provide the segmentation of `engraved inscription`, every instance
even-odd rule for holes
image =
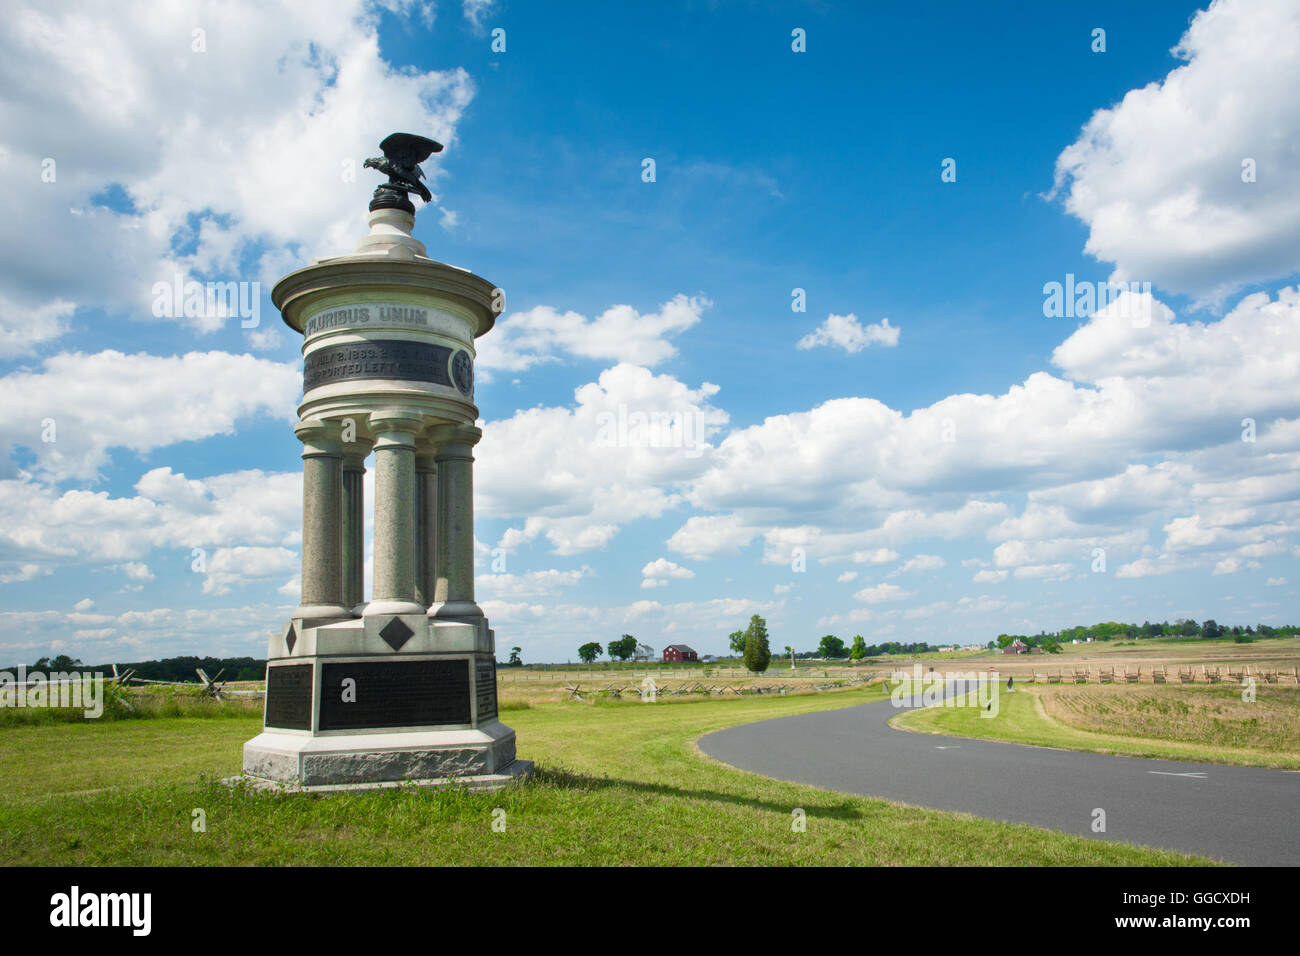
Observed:
[[[476,663],[476,680],[477,718],[480,723],[495,718],[498,713],[496,677],[496,660],[479,658]]]
[[[305,730],[311,730],[313,675],[313,664],[296,664],[292,665],[270,665],[267,670],[267,684],[265,708],[265,726],[270,727]]]
[[[429,327],[429,311],[424,308],[394,304],[373,304],[325,310],[308,318],[304,326],[304,336],[310,337],[318,333],[335,329],[343,329],[371,325],[385,327]]]
[[[315,350],[306,357],[304,363],[304,392],[332,383],[356,379],[382,379],[426,382],[448,386],[452,385],[447,366],[451,350],[445,346],[401,340],[375,340],[362,343],[356,343]]]
[[[465,660],[418,660],[413,661],[357,662],[331,662],[323,664],[319,726],[321,730],[360,729],[448,724],[467,724],[471,721],[470,706],[469,662]],[[344,681],[349,679],[354,683],[345,688]]]

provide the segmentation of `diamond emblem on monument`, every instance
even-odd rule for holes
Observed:
[[[395,617],[378,633],[394,651],[399,650],[415,632],[399,618]]]
[[[291,621],[286,630],[284,639],[288,652],[291,654],[297,642],[296,624]]]

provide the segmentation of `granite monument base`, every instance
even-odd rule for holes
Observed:
[[[532,773],[532,762],[515,759],[515,732],[496,721],[473,730],[407,733],[355,734],[315,737],[267,731],[244,744],[244,775],[240,779],[257,789],[323,792],[345,791],[407,785],[426,786],[463,786],[473,790],[497,789]]]
[[[294,619],[270,645],[263,733],[244,744],[243,781],[258,789],[328,792],[414,784],[422,786],[460,785],[476,789],[495,789],[531,773],[532,762],[516,760],[514,731],[499,721],[494,636],[486,621],[441,621],[423,615],[379,613],[341,622],[317,623]]]

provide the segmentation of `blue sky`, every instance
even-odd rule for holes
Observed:
[[[21,13],[0,27],[5,270],[0,275],[1,484],[0,647],[16,661],[62,650],[94,662],[195,653],[263,655],[266,637],[296,604],[300,450],[291,432],[301,375],[298,345],[268,300],[276,277],[359,239],[374,173],[341,178],[395,128],[435,135],[449,148],[426,165],[436,197],[415,228],[433,257],[470,268],[506,289],[508,309],[479,352],[478,593],[504,648],[521,645],[526,660],[567,660],[581,643],[632,633],[656,647],[679,641],[716,653],[753,612],[767,616],[775,645],[812,649],[821,635],[961,643],[1106,619],[1294,623],[1300,546],[1300,400],[1293,386],[1300,361],[1297,13],[1289,3],[1194,3],[928,4],[902,11],[859,4],[672,3],[610,6],[336,0],[291,11],[208,4],[157,16],[146,4],[111,20],[95,9]],[[191,279],[261,283],[260,325],[246,330],[235,317],[153,317],[150,290],[179,271]],[[1044,316],[1045,283],[1135,282],[1136,295],[1094,315]],[[609,448],[598,426],[617,412],[675,415],[702,430],[691,448],[643,435]]]

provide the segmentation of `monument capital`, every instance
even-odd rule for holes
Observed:
[[[380,409],[369,413],[368,422],[371,431],[377,436],[389,433],[408,433],[414,435],[423,431],[426,425],[424,415],[417,411],[401,409]]]
[[[341,427],[339,423],[320,419],[305,419],[297,423],[294,427],[295,434],[303,444],[303,456],[316,455],[334,456],[342,454]]]
[[[352,442],[346,442],[342,444],[342,451],[344,458],[344,469],[354,468],[364,471],[364,462],[374,447],[375,442],[373,438],[360,438]]]
[[[470,448],[478,444],[483,435],[482,430],[472,425],[458,423],[439,425],[428,430],[427,434],[428,440],[439,455],[442,451],[454,446],[466,446]]]

